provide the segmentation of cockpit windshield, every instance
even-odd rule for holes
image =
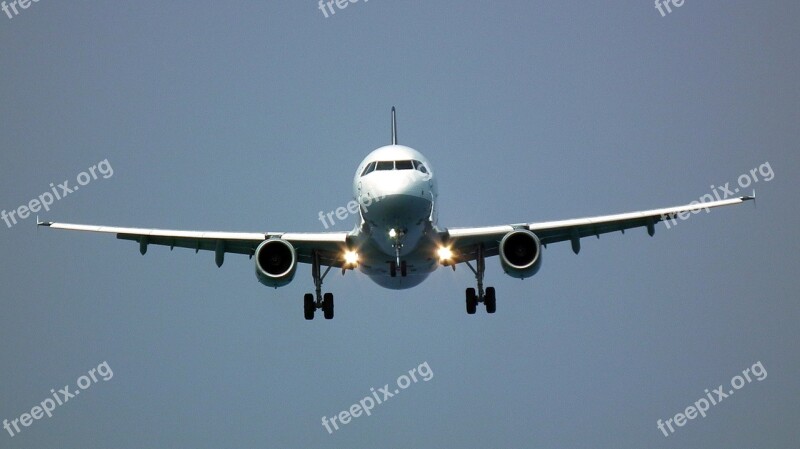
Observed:
[[[389,170],[393,170],[394,166],[394,161],[378,161],[377,164],[376,170],[381,171]]]
[[[365,168],[361,175],[362,177],[374,171],[376,164],[376,162],[370,162]]]
[[[374,161],[369,163],[364,169],[361,175],[363,177],[375,171],[402,170],[417,170],[427,175],[428,171],[423,163],[417,160],[400,160],[398,161]]]

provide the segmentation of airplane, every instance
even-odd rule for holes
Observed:
[[[376,149],[367,155],[357,167],[352,186],[358,214],[356,226],[350,232],[209,232],[99,226],[37,221],[37,225],[58,229],[116,234],[116,238],[138,242],[140,253],[144,256],[150,244],[214,252],[216,265],[221,267],[226,253],[245,254],[254,259],[257,280],[266,286],[276,288],[287,285],[293,280],[299,263],[310,264],[315,292],[304,294],[303,305],[305,320],[313,320],[316,310],[321,309],[326,320],[334,318],[334,296],[331,292],[322,293],[323,281],[332,268],[340,268],[342,272],[357,269],[379,285],[389,289],[405,289],[420,285],[435,269],[465,264],[475,276],[476,286],[465,290],[466,312],[473,315],[481,302],[489,315],[496,312],[496,292],[494,287],[484,287],[485,259],[496,255],[504,272],[511,277],[523,279],[536,275],[542,263],[542,247],[553,243],[569,241],[575,254],[579,254],[581,238],[642,227],[653,237],[658,222],[716,207],[740,204],[755,199],[754,195],[636,212],[554,221],[521,223],[479,227],[446,228],[438,226],[437,213],[438,189],[434,170],[423,154],[407,146],[398,144],[396,110],[391,108],[391,144]]]

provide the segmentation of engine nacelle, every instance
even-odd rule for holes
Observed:
[[[505,235],[501,241],[499,247],[499,255],[502,267],[505,273],[513,277],[521,279],[533,276],[539,270],[541,263],[541,243],[537,236],[529,230],[514,230]]]
[[[294,277],[297,266],[297,255],[293,246],[288,242],[282,239],[275,238],[266,240],[259,245],[255,252],[255,268],[257,277],[260,283],[270,287],[281,287],[291,282]]]

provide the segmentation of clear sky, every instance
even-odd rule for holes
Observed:
[[[699,214],[651,237],[642,229],[585,240],[577,257],[566,242],[546,248],[540,273],[524,282],[503,275],[496,258],[488,260],[487,284],[497,287],[498,313],[466,315],[463,290],[475,282],[467,268],[442,269],[411,291],[383,290],[359,273],[331,273],[323,286],[336,294],[336,319],[304,321],[301,296],[313,290],[309,266],[300,266],[294,283],[276,290],[258,284],[251,259],[230,254],[219,270],[212,254],[153,246],[143,258],[136,244],[109,236],[36,229],[34,215],[0,229],[0,420],[17,420],[67,385],[92,385],[14,435],[0,428],[0,448],[439,447],[790,448],[800,441],[798,224],[800,7],[797,2],[689,1],[662,17],[651,1],[581,2],[410,2],[375,0],[354,3],[326,18],[315,2],[61,2],[41,0],[0,19],[0,210],[13,211],[69,179],[71,188],[94,165],[99,176],[38,213],[45,220],[108,225],[231,231],[324,231],[317,214],[348,204],[354,170],[365,155],[390,140],[389,109],[397,105],[400,142],[426,154],[440,179],[440,225],[457,227],[572,218],[684,204],[756,173],[758,202]],[[329,435],[321,423],[426,362],[431,374]],[[730,380],[759,362],[767,377],[752,382],[666,436],[656,427]],[[350,230],[350,220],[332,229]]]

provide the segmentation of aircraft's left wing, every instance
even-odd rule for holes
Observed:
[[[216,264],[220,267],[224,261],[224,253],[246,254],[252,258],[257,247],[264,241],[271,238],[281,238],[291,243],[297,252],[299,262],[311,263],[314,250],[318,253],[322,264],[341,268],[343,262],[340,255],[346,246],[349,233],[345,232],[315,233],[298,233],[268,232],[254,233],[172,230],[102,226],[47,222],[38,222],[37,225],[58,229],[116,234],[118,239],[138,241],[140,253],[145,254],[150,244],[193,249],[197,252],[201,250],[214,251]]]
[[[543,245],[565,241],[571,241],[573,251],[577,254],[580,249],[580,239],[589,236],[598,236],[607,233],[640,227],[646,227],[651,237],[655,231],[655,224],[664,220],[673,220],[681,214],[695,213],[712,208],[740,204],[746,201],[756,199],[754,195],[709,202],[689,204],[680,206],[610,215],[555,221],[469,228],[451,228],[443,232],[442,239],[452,250],[454,263],[471,261],[477,259],[477,247],[483,244],[485,256],[493,256],[498,254],[500,240],[509,232],[518,229],[527,229],[535,234]]]

